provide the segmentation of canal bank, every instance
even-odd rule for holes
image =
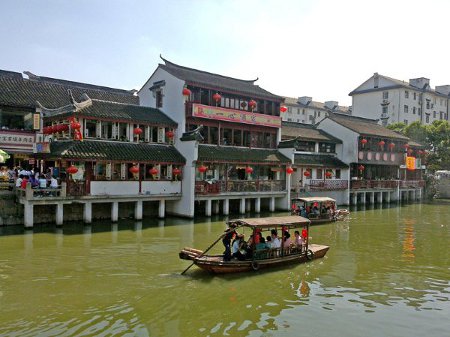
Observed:
[[[332,246],[324,259],[270,271],[235,276],[215,277],[193,268],[184,276],[179,276],[189,263],[178,258],[178,251],[185,246],[206,248],[225,230],[224,217],[214,216],[193,221],[179,218],[132,220],[121,220],[113,225],[110,221],[97,221],[90,225],[71,223],[61,228],[46,224],[29,230],[19,226],[1,227],[0,232],[1,257],[0,261],[2,312],[0,316],[0,336],[78,335],[139,336],[212,336],[228,334],[234,336],[291,336],[304,335],[333,337],[338,336],[410,336],[425,335],[444,336],[449,330],[447,316],[450,311],[448,242],[450,242],[449,203],[405,204],[397,207],[367,205],[352,209],[350,220],[311,227],[311,242],[323,242]],[[220,254],[224,248],[219,244],[212,250]]]

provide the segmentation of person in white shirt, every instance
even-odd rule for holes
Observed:
[[[18,175],[20,176],[16,179],[15,186],[16,188],[20,188],[23,180],[23,175]]]
[[[278,237],[277,235],[277,231],[274,229],[272,229],[271,232],[272,243],[271,244],[272,248],[280,248],[281,246],[281,242]]]
[[[40,175],[40,177],[38,181],[39,181],[39,188],[43,188],[43,189],[47,188],[47,180],[46,180],[44,175]]]
[[[50,184],[50,188],[58,188],[58,184],[57,180],[55,176],[52,176],[51,179]]]

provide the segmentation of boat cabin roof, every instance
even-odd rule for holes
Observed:
[[[328,197],[307,197],[303,198],[296,198],[292,200],[297,200],[305,202],[336,202],[336,200]]]
[[[229,221],[229,223],[234,223],[239,226],[255,228],[273,228],[279,226],[286,226],[289,228],[294,227],[298,227],[309,224],[310,220],[297,215],[295,216],[285,216],[275,217],[257,218],[237,219]]]

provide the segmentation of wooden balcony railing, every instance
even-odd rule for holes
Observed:
[[[335,179],[323,180],[316,180],[312,179],[310,180],[309,181],[309,190],[314,191],[325,191],[340,190],[344,190],[348,188],[348,180],[339,180]]]
[[[423,180],[409,180],[403,181],[404,180],[400,181],[400,188],[416,188],[425,187],[425,181]]]
[[[223,193],[246,192],[278,192],[286,190],[286,180],[251,180],[253,181],[245,180],[229,180],[227,181],[196,181],[195,186],[195,194],[216,194]]]

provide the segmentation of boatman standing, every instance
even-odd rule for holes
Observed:
[[[224,255],[224,261],[230,261],[231,259],[231,242],[233,238],[236,234],[236,224],[234,223],[229,223],[229,227],[224,232],[222,241],[225,248]]]

